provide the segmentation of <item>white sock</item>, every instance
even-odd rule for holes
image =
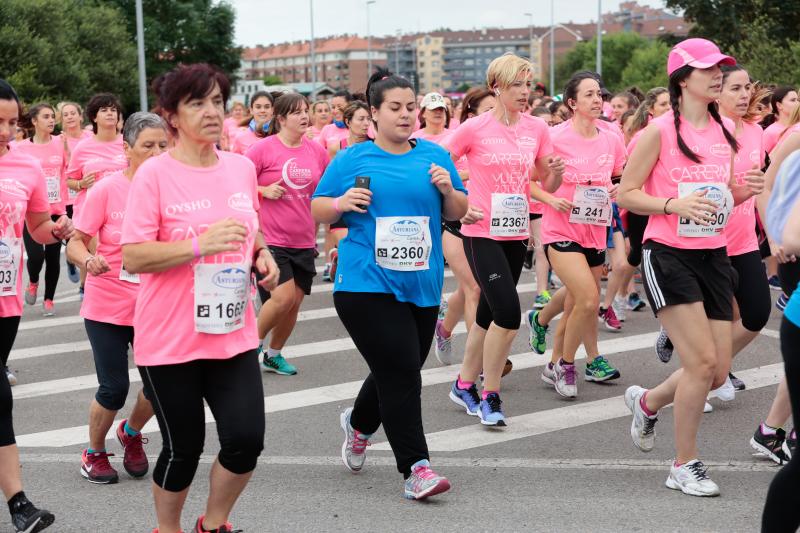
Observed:
[[[274,349],[270,347],[268,347],[267,352],[267,357],[271,358],[281,354],[280,349]]]

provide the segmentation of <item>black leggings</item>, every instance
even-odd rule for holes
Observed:
[[[179,492],[189,487],[195,474],[204,445],[205,431],[204,399],[215,418],[221,448],[217,458],[222,467],[235,474],[244,474],[253,471],[264,445],[265,423],[263,389],[257,351],[252,350],[227,359],[206,359],[171,365],[140,366],[139,371],[144,384],[146,397],[150,399],[159,424],[163,445],[153,472],[153,481],[162,489],[172,492]]]
[[[33,240],[27,229],[27,225],[25,225],[23,233],[24,245],[28,256],[27,263],[27,269],[29,277],[31,283],[38,283],[41,269],[44,264],[46,264],[45,275],[45,283],[44,300],[53,300],[55,294],[60,272],[60,254],[62,245],[61,241],[51,244],[43,245]],[[57,220],[59,216],[51,215],[53,221]]]
[[[795,533],[800,525],[800,455],[795,453],[790,462],[780,469],[775,476],[769,488],[762,518],[762,533]],[[781,350],[785,365],[785,370],[795,424],[800,420],[800,329],[784,317],[781,324],[780,337]]]
[[[738,281],[734,294],[737,303],[744,328],[752,332],[759,332],[765,327],[769,319],[772,304],[769,286],[764,265],[759,250],[730,257],[731,264],[738,275]]]
[[[476,314],[476,323],[485,330],[489,328],[492,322],[505,329],[516,330],[520,328],[521,314],[519,297],[516,287],[521,274],[528,242],[524,240],[504,241],[497,241],[486,238],[468,237],[463,238],[466,259],[481,290],[481,294]]]
[[[778,264],[778,274],[782,290],[787,296],[791,296],[794,291],[800,282],[800,262],[789,262],[789,263]]]
[[[630,247],[627,260],[630,265],[637,268],[641,264],[642,254],[643,236],[650,216],[639,215],[632,212],[628,212],[627,219],[627,233],[629,240]]]
[[[0,317],[0,447],[11,445],[15,443],[12,417],[13,401],[11,387],[5,374],[4,368],[6,365],[14,342],[18,331],[21,317],[16,316],[12,317]]]
[[[96,401],[104,408],[111,411],[119,411],[124,405],[128,394],[130,383],[128,365],[128,350],[134,339],[134,331],[132,326],[125,326],[84,319],[85,327],[92,349],[99,386],[95,396]]]
[[[431,347],[439,307],[419,307],[410,303],[400,302],[391,294],[358,293],[337,291],[334,295],[334,302],[337,313],[370,370],[355,401],[350,422],[355,429],[366,434],[375,433],[382,424],[396,460],[398,470],[407,478],[414,463],[429,457],[421,416],[421,371]]]

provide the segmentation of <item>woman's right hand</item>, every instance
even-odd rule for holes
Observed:
[[[553,196],[548,203],[551,207],[557,211],[562,212],[566,212],[570,210],[574,205],[567,199]]]
[[[286,191],[286,189],[277,183],[267,186],[259,186],[258,189],[262,197],[268,199],[273,200],[277,200],[281,198]]]
[[[110,267],[107,262],[105,258],[100,254],[96,254],[89,259],[85,264],[87,272],[92,275],[97,276],[109,271]]]
[[[460,219],[460,223],[467,225],[474,224],[484,218],[484,215],[482,210],[470,204],[468,207],[467,213]]]
[[[246,240],[248,233],[248,229],[243,223],[232,218],[226,218],[215,223],[209,226],[207,231],[201,234],[198,238],[198,243],[201,255],[206,256],[228,251],[237,251]]]
[[[712,217],[718,210],[718,205],[713,201],[705,197],[706,192],[698,190],[684,197],[671,200],[666,207],[666,211],[670,214],[676,214],[685,219],[688,219],[700,225],[707,226],[711,223]]]
[[[94,185],[96,178],[94,173],[90,173],[83,177],[79,182],[79,187],[84,189],[88,189]]]
[[[778,245],[774,243],[770,239],[769,244],[771,256],[775,258],[779,263],[784,264],[790,262],[795,262],[797,258],[793,255],[787,255],[784,250],[783,246]]]
[[[338,210],[343,213],[346,212],[351,211],[359,213],[365,213],[367,212],[365,208],[371,204],[372,191],[368,189],[352,187],[345,194],[334,200],[334,201],[338,203]]]

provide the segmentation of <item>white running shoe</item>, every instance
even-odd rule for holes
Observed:
[[[712,391],[716,396],[719,399],[726,402],[734,400],[736,391],[729,376],[724,383],[718,388]]]
[[[671,489],[676,490],[680,490],[685,494],[694,496],[707,497],[718,496],[720,493],[719,487],[707,476],[707,467],[700,461],[696,459],[684,464],[677,468],[673,462],[670,473],[666,481],[666,486]]]
[[[627,299],[616,295],[612,303],[612,308],[614,311],[617,318],[620,322],[625,322],[626,320]]]
[[[451,365],[456,363],[453,357],[452,336],[446,338],[440,335],[439,328],[442,321],[438,321],[435,330],[435,354],[438,361],[443,365]]]
[[[649,452],[654,448],[656,432],[655,431],[655,424],[658,420],[657,415],[651,416],[646,415],[640,404],[641,398],[648,391],[640,386],[631,386],[626,391],[624,395],[624,401],[634,417],[631,422],[630,435],[635,446],[644,452]]]
[[[562,361],[560,360],[553,367],[554,374],[556,379],[554,381],[554,387],[557,393],[568,398],[575,398],[577,395],[577,382],[575,365],[566,363],[562,365]]]
[[[713,407],[710,403],[706,401],[704,405],[703,413],[709,413],[713,412]]]
[[[362,433],[354,429],[350,424],[350,417],[354,408],[350,407],[345,410],[340,416],[340,424],[345,435],[341,453],[343,463],[352,473],[357,474],[362,470],[366,456],[366,447],[369,446],[369,440],[370,436]]]
[[[554,385],[557,378],[554,368],[555,365],[551,363],[547,363],[543,368],[541,376],[542,381],[552,386]]]

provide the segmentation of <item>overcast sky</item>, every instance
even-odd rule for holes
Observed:
[[[532,13],[534,26],[547,26],[550,22],[550,0],[376,0],[370,7],[371,34],[376,36],[395,35],[398,29],[405,33],[428,31],[446,26],[452,30],[486,27],[521,27],[529,25],[529,18],[523,13]],[[310,35],[309,12],[309,0],[228,0],[237,11],[236,30],[237,44],[249,46],[308,39]],[[316,37],[347,33],[367,34],[366,0],[314,0],[314,31]],[[555,2],[555,23],[584,23],[596,19],[598,0],[559,0]],[[617,10],[621,2],[606,0],[602,2],[604,13]],[[660,7],[664,5],[663,0],[639,0],[639,4]],[[453,4],[460,7],[456,10],[452,9]]]

